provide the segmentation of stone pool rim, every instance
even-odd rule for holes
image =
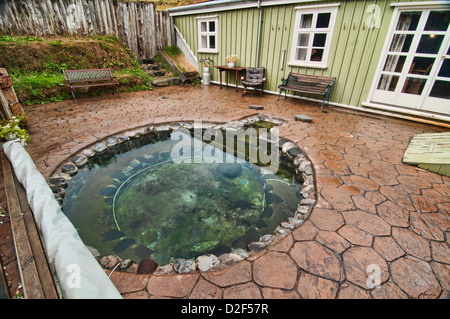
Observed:
[[[283,222],[270,234],[263,235],[258,241],[248,243],[246,250],[236,249],[229,253],[216,256],[210,254],[199,256],[195,260],[179,258],[175,259],[177,265],[186,261],[191,266],[174,269],[175,262],[159,267],[156,271],[148,274],[157,275],[166,275],[221,270],[252,257],[261,251],[268,248],[302,225],[309,216],[317,201],[314,166],[304,150],[294,142],[285,138],[280,134],[279,139],[275,142],[280,150],[292,164],[295,168],[294,175],[301,175],[304,181],[300,193],[302,198],[299,202],[296,210],[288,221]],[[136,139],[144,135],[154,133],[168,133],[179,128],[197,129],[205,129],[210,128],[223,130],[230,128],[242,127],[260,121],[269,122],[277,126],[282,126],[286,121],[282,119],[272,117],[262,114],[257,114],[244,117],[240,119],[227,122],[200,121],[201,127],[196,126],[197,121],[177,121],[153,123],[126,130],[112,134],[86,146],[81,150],[76,152],[60,163],[47,180],[47,182],[61,205],[64,195],[64,190],[69,180],[77,173],[78,169],[84,166],[90,157],[104,152],[110,148],[125,141]],[[126,261],[115,255],[100,256],[94,255],[103,268],[111,271],[110,275],[117,269],[120,264]],[[116,257],[121,261],[107,267],[102,264],[101,259],[106,257],[110,259]],[[202,265],[201,260],[211,256],[216,257],[210,267]],[[126,272],[127,267],[118,271]],[[223,256],[228,254],[228,260]]]

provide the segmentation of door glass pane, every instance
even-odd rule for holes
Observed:
[[[332,13],[319,13],[317,19],[316,28],[328,28],[330,20],[331,14]]]
[[[408,77],[406,81],[402,90],[402,93],[406,93],[410,94],[421,95],[426,82],[426,79],[424,79]]]
[[[414,35],[403,35],[395,34],[389,50],[392,52],[409,52]]]
[[[450,59],[445,59],[438,74],[438,76],[443,77],[449,77],[450,79]]]
[[[450,82],[446,81],[436,80],[430,93],[430,96],[438,98],[450,99]]]
[[[325,47],[326,40],[327,34],[315,34],[314,37],[313,43],[313,47]]]
[[[401,31],[415,31],[417,28],[418,23],[420,19],[421,13],[420,11],[416,12],[402,12],[400,15],[396,30]]]
[[[378,88],[378,90],[393,91],[391,92],[395,91],[399,78],[399,76],[387,75],[382,75],[378,84],[377,90]]]
[[[431,11],[429,15],[425,28],[425,31],[446,31],[450,22],[450,11]]]
[[[308,46],[309,42],[309,33],[300,33],[298,36],[298,41],[297,46]]]
[[[433,34],[429,35],[422,35],[416,52],[419,53],[437,54],[441,46],[442,42],[444,38],[444,35],[436,35]]]
[[[201,32],[207,32],[207,22],[201,22]]]
[[[322,58],[324,50],[322,49],[312,49],[311,56],[311,61],[322,61]]]
[[[429,75],[431,69],[435,60],[434,58],[414,57],[409,73],[412,74]]]
[[[209,24],[209,32],[215,32],[215,23],[214,21],[210,21]]]
[[[383,71],[396,72],[401,73],[404,65],[405,59],[406,61],[406,56],[400,56],[392,55],[388,55]]]
[[[215,49],[215,36],[211,35],[210,37],[209,35],[209,48],[211,49]]]
[[[300,27],[301,29],[306,28],[311,28],[312,24],[313,14],[303,14],[302,16],[301,14]]]
[[[306,59],[307,49],[305,48],[297,48],[296,51],[296,55],[295,59],[301,61],[307,60]]]

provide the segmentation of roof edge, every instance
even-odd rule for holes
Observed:
[[[216,1],[211,1],[194,4],[167,9],[167,13],[168,11],[171,16],[177,16],[193,14],[198,14],[210,12],[232,10],[250,8],[258,8],[260,4],[261,7],[270,6],[284,5],[289,4],[295,4],[300,5],[306,3],[315,2],[313,3],[325,1],[326,0],[257,0],[214,0]]]
[[[215,1],[211,1],[194,4],[171,8],[167,9],[166,11],[170,13],[197,10],[205,9],[214,7],[231,5],[236,3],[253,2],[257,4],[257,0],[245,1],[247,0],[217,0]]]

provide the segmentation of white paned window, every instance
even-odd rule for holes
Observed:
[[[198,35],[199,47],[198,52],[211,53],[218,53],[217,43],[218,45],[218,20],[217,16],[212,16],[208,17],[197,17],[198,25]]]
[[[327,68],[327,63],[337,11],[339,3],[332,5],[324,5],[301,7],[296,8],[296,21],[289,65],[297,66],[323,68]]]

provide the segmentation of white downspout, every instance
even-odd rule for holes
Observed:
[[[260,50],[261,40],[262,19],[262,13],[261,0],[258,0],[259,18],[258,32],[257,43],[257,49],[256,54],[257,52],[256,59],[256,67],[260,66],[259,65]]]

